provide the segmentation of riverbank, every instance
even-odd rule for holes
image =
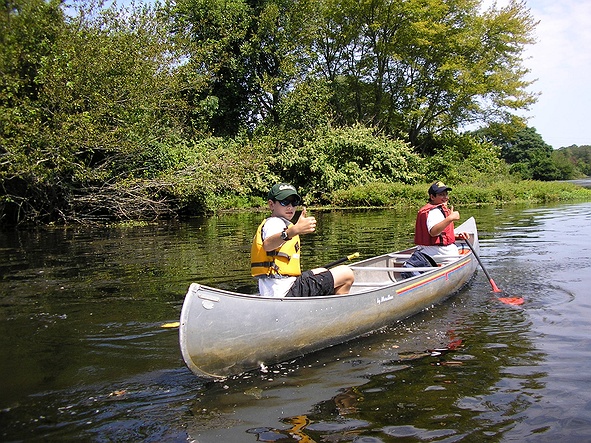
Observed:
[[[515,204],[528,203],[570,202],[583,201],[591,201],[591,179],[574,182],[505,181],[488,184],[482,183],[451,185],[450,200],[452,204],[466,206]],[[426,183],[413,185],[374,183],[368,185],[353,187],[346,190],[339,190],[332,193],[332,206],[323,206],[322,210],[334,207],[345,208],[362,208],[409,207],[422,205],[427,198],[427,190],[430,184]]]
[[[512,181],[508,180],[498,180],[493,183],[476,182],[471,184],[446,183],[452,188],[450,195],[450,204],[463,207],[494,206],[502,206],[510,204],[535,204],[591,201],[591,178],[578,180],[545,182],[529,180]],[[376,182],[334,191],[322,199],[330,204],[318,203],[312,199],[308,199],[305,192],[302,196],[309,209],[316,210],[351,209],[409,208],[422,206],[427,199],[427,190],[431,183],[423,183],[411,185],[396,183]],[[140,226],[166,219],[188,219],[197,215],[202,216],[240,212],[264,212],[268,210],[266,196],[236,195],[221,197],[211,206],[216,207],[203,213],[189,210],[169,211],[162,215],[147,219],[144,214],[119,220],[106,217],[79,217],[71,223],[56,224],[111,226]],[[34,226],[56,226],[55,222],[48,224],[37,224]],[[26,227],[33,227],[30,223]]]

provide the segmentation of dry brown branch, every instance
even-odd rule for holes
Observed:
[[[161,218],[174,218],[177,213],[177,203],[168,196],[167,188],[169,184],[152,181],[138,180],[124,184],[106,184],[99,186],[93,186],[82,189],[71,200],[71,213],[65,221],[80,223],[102,223],[115,220],[153,220]]]

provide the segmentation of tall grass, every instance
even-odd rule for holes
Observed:
[[[470,205],[489,204],[521,203],[525,202],[536,203],[571,201],[586,201],[591,200],[591,190],[567,182],[517,181],[503,180],[488,184],[460,184],[452,186],[453,200],[454,204]],[[411,185],[380,183],[373,183],[363,186],[356,186],[343,190],[339,190],[332,193],[332,202],[334,206],[349,207],[392,207],[413,205],[418,206],[426,202],[429,183]]]

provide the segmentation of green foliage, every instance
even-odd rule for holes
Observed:
[[[493,7],[482,13],[480,2],[473,0],[429,0],[353,2],[346,0],[261,1],[233,0],[179,0],[169,9],[176,40],[185,50],[186,60],[180,70],[186,80],[186,98],[197,109],[204,102],[217,104],[208,115],[201,113],[213,133],[219,135],[234,135],[245,129],[265,125],[286,127],[298,120],[285,109],[301,110],[292,97],[288,105],[282,103],[302,85],[327,85],[332,96],[313,111],[322,120],[333,117],[340,126],[351,126],[357,123],[379,128],[385,134],[406,138],[414,147],[423,147],[424,140],[445,129],[456,129],[463,124],[480,120],[506,120],[509,112],[525,108],[535,101],[535,95],[525,91],[531,83],[524,79],[528,71],[521,65],[524,46],[533,43],[534,20],[523,2],[512,1],[504,8]]]
[[[572,179],[579,178],[586,176],[591,176],[591,146],[587,145],[579,146],[573,145],[568,147],[564,147],[557,150],[553,151],[552,156],[554,162],[560,170],[565,172],[562,174]]]
[[[264,201],[256,196],[265,195],[271,184],[279,179],[269,173],[265,162],[266,158],[265,151],[260,145],[254,145],[246,139],[206,138],[184,146],[178,146],[175,150],[176,162],[175,167],[164,172],[151,182],[160,185],[167,196],[177,202],[181,213],[194,214],[220,209],[257,206]]]
[[[552,147],[545,143],[541,137],[534,128],[526,128],[516,133],[514,137],[506,141],[501,147],[501,156],[510,164],[531,161],[536,158],[544,158],[550,156],[552,151]]]
[[[336,206],[351,207],[390,207],[401,206],[406,207],[417,206],[421,202],[426,200],[427,189],[429,185],[420,184],[408,185],[397,183],[374,182],[361,186],[357,185],[344,189],[337,190],[331,194],[331,200]]]
[[[278,107],[277,113],[280,124],[277,126],[283,131],[290,131],[311,134],[318,128],[323,128],[329,125],[332,121],[330,108],[331,92],[329,83],[323,80],[309,80],[298,85],[291,91],[287,94]]]
[[[487,202],[480,189],[492,179],[501,183],[508,173],[501,153],[520,177],[548,180],[589,173],[588,149],[553,152],[532,129],[506,115],[510,110],[525,108],[535,98],[527,92],[520,57],[535,25],[521,1],[482,12],[475,0],[428,0],[353,2],[345,0],[261,0],[182,0],[162,6],[105,7],[101,1],[81,0],[65,16],[62,3],[52,0],[9,0],[0,7],[0,224],[154,219],[231,208],[264,205],[267,190],[275,181],[290,181],[300,188],[308,203],[325,204],[331,202],[387,205],[397,198],[410,201],[422,197],[423,189],[413,185],[438,178],[459,187],[458,199]],[[483,118],[510,123],[470,135],[457,135],[458,126]],[[508,193],[504,189],[494,191],[502,201]]]
[[[320,70],[333,83],[335,94],[335,111],[340,123],[349,125],[358,122],[377,126],[387,133],[405,137],[414,146],[422,148],[425,138],[445,129],[457,129],[461,124],[482,120],[505,119],[508,112],[526,107],[536,98],[525,90],[530,83],[523,78],[528,71],[520,65],[524,45],[533,43],[532,34],[535,23],[524,3],[512,0],[505,8],[491,8],[484,13],[480,12],[480,2],[469,0],[440,1],[430,0],[351,2],[344,0],[333,0],[326,3],[321,32],[316,44],[319,49]]]
[[[178,100],[168,67],[175,61],[175,51],[162,37],[167,25],[152,9],[130,10],[107,9],[98,10],[92,5],[80,4],[81,9],[76,17],[64,19],[58,4],[34,0],[24,0],[22,7],[13,7],[5,12],[10,24],[3,29],[2,83],[0,83],[0,139],[3,161],[0,167],[0,177],[4,198],[2,208],[3,222],[10,223],[84,219],[90,209],[93,218],[125,216],[115,212],[121,204],[121,183],[131,177],[154,175],[163,166],[161,147],[185,133],[183,101]],[[149,191],[127,197],[151,207]],[[98,201],[103,200],[103,209],[98,204],[88,205],[93,198]],[[26,70],[22,65],[23,60],[28,61]]]
[[[313,25],[316,5],[316,1],[272,1],[250,2],[246,0],[181,0],[176,2],[170,11],[174,25],[176,38],[184,47],[187,60],[182,69],[186,77],[197,79],[187,83],[187,97],[194,104],[214,97],[218,105],[207,121],[214,134],[232,136],[265,120],[274,125],[279,122],[278,109],[281,100],[294,85],[294,79],[305,78],[305,71],[310,63],[307,49],[315,32]]]
[[[184,82],[183,95],[189,107],[203,109],[205,104],[211,105],[206,112],[197,113],[196,118],[206,123],[212,133],[220,136],[237,134],[245,123],[249,114],[249,97],[253,89],[249,71],[251,66],[247,46],[252,24],[252,12],[246,1],[241,0],[182,0],[173,4],[169,12],[173,25],[175,41],[183,48],[185,60],[179,68],[179,74]]]
[[[569,183],[554,183],[535,181],[517,181],[504,179],[495,182],[454,185],[450,197],[450,204],[466,206],[477,204],[498,204],[522,202],[531,203],[543,203],[578,200],[587,201],[591,199],[591,189],[582,188]],[[331,196],[334,203],[341,206],[362,207],[374,206],[397,207],[416,207],[417,209],[427,201],[427,191],[431,182],[412,185],[382,183],[375,183],[365,186],[354,186],[344,190],[335,191]]]
[[[296,146],[286,143],[280,143],[271,161],[279,175],[300,188],[309,202],[315,201],[322,202],[328,201],[328,195],[335,190],[353,185],[367,184],[377,181],[412,183],[420,179],[422,166],[422,159],[412,151],[406,143],[396,140],[391,140],[383,136],[375,135],[371,129],[357,126],[352,128],[328,128],[311,140],[304,141],[302,145]]]
[[[59,38],[64,22],[63,14],[61,10],[59,1],[46,2],[42,0],[9,0],[2,3],[0,17],[0,101],[3,107],[15,106],[27,100],[34,100],[38,97],[43,84],[39,74],[44,62],[44,58],[51,55],[54,42]]]
[[[442,180],[449,184],[468,183],[484,178],[490,180],[495,177],[507,176],[507,165],[499,158],[500,148],[488,142],[479,142],[471,134],[458,135],[451,132],[447,132],[441,136],[435,139],[436,149],[435,153],[427,158],[426,177],[428,181]]]
[[[62,172],[76,168],[59,151],[47,123],[47,111],[37,104],[43,93],[44,85],[43,71],[45,61],[52,56],[54,42],[60,38],[64,20],[58,2],[45,2],[40,0],[2,2],[0,18],[0,184],[2,191],[0,205],[2,222],[15,222],[23,214],[31,213],[45,215],[53,211],[51,196],[63,192],[56,185],[61,180]]]
[[[494,124],[473,133],[476,138],[483,138],[492,142],[501,148],[501,156],[510,166],[510,173],[525,179],[543,180],[547,181],[573,178],[574,170],[563,157],[561,162],[559,157],[555,155],[551,146],[545,143],[535,128],[525,126],[522,121],[516,119],[507,124]]]

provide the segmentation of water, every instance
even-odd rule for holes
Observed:
[[[509,295],[525,297],[526,303],[519,307],[500,304],[481,270],[466,289],[444,304],[361,339],[256,372],[214,383],[203,383],[184,366],[178,347],[177,331],[160,325],[177,320],[186,288],[193,280],[233,290],[255,291],[247,272],[250,241],[262,214],[239,214],[135,228],[77,228],[0,234],[0,441],[242,442],[269,441],[347,442],[586,441],[591,434],[591,341],[589,320],[591,313],[591,243],[584,237],[591,220],[591,203],[548,206],[460,209],[463,220],[474,214],[479,226],[482,259],[497,285]],[[414,213],[381,210],[317,212],[319,233],[304,238],[304,267],[316,267],[357,250],[365,257],[408,246],[412,238]],[[448,352],[430,352],[448,346]]]

